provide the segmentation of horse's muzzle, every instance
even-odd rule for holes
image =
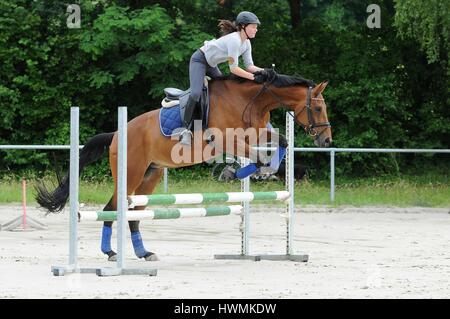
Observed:
[[[314,140],[314,144],[318,147],[326,148],[330,147],[332,143],[332,139],[330,137],[320,138],[320,137]]]
[[[323,147],[327,148],[331,146],[332,142],[332,139],[330,137],[326,137],[323,144]]]

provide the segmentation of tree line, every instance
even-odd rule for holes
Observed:
[[[445,1],[395,0],[379,1],[381,28],[368,28],[366,21],[371,13],[366,10],[371,1],[343,0],[175,0],[171,1],[125,0],[74,1],[81,9],[80,28],[68,28],[68,2],[62,1],[0,0],[0,144],[69,144],[69,107],[80,106],[81,144],[94,134],[116,130],[117,106],[128,105],[130,118],[159,107],[165,87],[188,88],[188,68],[190,56],[205,41],[219,36],[218,19],[233,20],[238,12],[246,10],[256,13],[262,23],[252,45],[255,64],[264,67],[274,65],[278,73],[303,76],[318,82],[331,81],[325,93],[335,147],[432,148],[449,148],[450,133],[449,110],[449,8]],[[420,157],[408,156],[353,154],[338,168],[356,175],[396,172],[400,167],[420,164]],[[42,152],[0,151],[0,174],[31,167],[36,170],[45,170],[55,158],[63,162],[68,154]],[[304,154],[305,161],[311,161],[317,170],[324,170],[329,159],[312,154]],[[312,141],[296,127],[296,146],[312,147]],[[272,114],[273,125],[284,129],[284,115],[280,110]],[[436,157],[441,163],[445,158]]]

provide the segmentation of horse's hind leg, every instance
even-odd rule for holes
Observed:
[[[112,229],[113,221],[105,221],[103,225],[102,231],[101,250],[102,252],[108,256],[108,261],[116,261],[116,252],[114,252],[111,248],[111,241]],[[113,196],[105,207],[104,207],[103,211],[111,211],[115,210],[113,207],[112,203],[114,198]]]
[[[141,164],[145,159],[136,155],[128,158],[127,195],[132,194],[137,187],[141,184],[147,167]],[[116,261],[116,253],[111,249],[112,221],[105,221],[102,230],[101,251],[108,256],[108,261]],[[103,211],[113,211],[117,210],[117,155],[114,149],[110,148],[110,164],[112,175],[114,182],[114,193],[108,204],[104,207]]]
[[[150,165],[146,172],[143,180],[135,192],[136,195],[148,195],[152,193],[159,182],[161,178],[163,173],[163,169],[152,165]],[[140,258],[144,258],[148,261],[158,261],[157,255],[152,252],[147,251],[144,247],[141,235],[139,229],[139,221],[129,221],[129,225],[131,233],[131,237],[133,246],[136,256]],[[146,206],[138,206],[133,210],[144,210]]]

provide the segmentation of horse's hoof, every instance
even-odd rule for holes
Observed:
[[[110,251],[107,253],[108,257],[108,261],[113,261],[113,262],[117,261],[117,255],[114,251]]]
[[[144,257],[146,261],[158,261],[159,259],[156,254],[150,252],[148,253],[147,253]]]

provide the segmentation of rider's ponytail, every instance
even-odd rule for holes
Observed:
[[[232,22],[228,20],[219,20],[219,24],[218,25],[222,34],[222,35],[226,35],[230,33],[235,32],[240,30],[240,26],[236,26],[235,22]]]

